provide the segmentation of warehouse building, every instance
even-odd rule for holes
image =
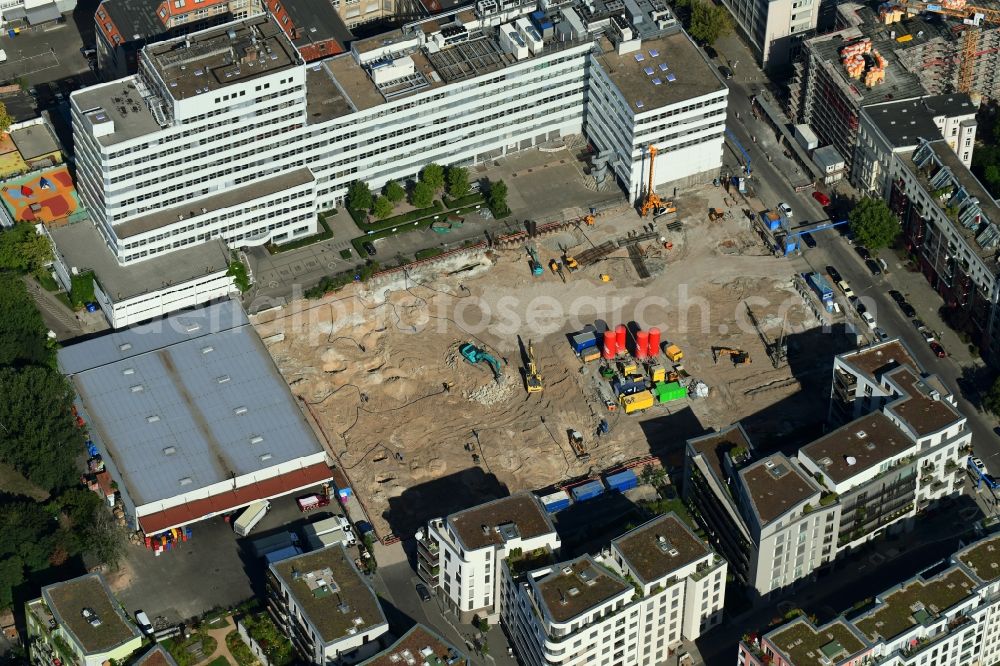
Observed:
[[[260,500],[277,497],[327,482],[331,476],[326,455],[264,346],[237,302],[226,301],[68,346],[59,351],[59,367],[70,379],[78,396],[77,409],[119,489],[129,528],[152,535],[237,509]]]

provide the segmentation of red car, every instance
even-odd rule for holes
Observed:
[[[819,191],[814,191],[812,194],[813,198],[818,202],[824,207],[829,206],[831,202],[830,198],[825,194]]]
[[[937,341],[933,341],[929,343],[929,345],[932,351],[940,358],[946,357],[946,353],[943,347]]]

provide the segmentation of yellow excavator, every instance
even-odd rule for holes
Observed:
[[[528,366],[526,370],[526,384],[528,393],[542,392],[543,388],[542,377],[538,371],[535,359],[533,347],[533,343],[529,340],[527,351]]]
[[[641,217],[645,217],[652,212],[656,216],[676,212],[676,208],[672,201],[664,200],[655,193],[654,184],[654,173],[655,159],[658,153],[658,149],[652,145],[648,147],[649,159],[649,168],[647,185],[640,213]]]
[[[734,365],[743,365],[753,363],[749,353],[743,350],[725,347],[713,347],[712,350],[715,364],[722,357],[730,357]]]

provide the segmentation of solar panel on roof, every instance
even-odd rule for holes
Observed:
[[[676,81],[676,76],[672,73],[668,73],[666,77],[669,82],[673,82]]]
[[[651,67],[645,67],[644,70],[645,74],[650,76],[654,73],[654,69]]]
[[[645,59],[643,54],[639,53],[634,56],[636,61],[637,62],[641,62]]]
[[[653,58],[655,58],[659,56],[659,54],[658,50],[652,49],[649,52],[649,56]]]
[[[635,103],[637,108],[643,108],[644,106],[643,102],[640,100]]]
[[[652,81],[653,84],[657,86],[662,84],[662,80],[659,78],[653,78]]]
[[[665,63],[660,63],[659,66],[660,71],[665,72],[668,68],[668,64],[664,62]]]

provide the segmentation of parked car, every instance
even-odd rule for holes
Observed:
[[[825,194],[819,191],[813,191],[812,196],[821,206],[825,207],[830,205],[831,201],[829,197]]]
[[[931,349],[939,358],[943,358],[947,355],[942,345],[936,341],[931,341],[929,345]]]
[[[422,602],[427,602],[431,600],[431,595],[427,587],[422,583],[416,583],[415,588],[417,593]]]
[[[732,70],[725,66],[720,66],[719,69],[720,74],[722,75],[724,79],[728,80],[733,78],[733,74]]]
[[[833,281],[834,283],[838,283],[842,282],[842,276],[836,268],[831,265],[827,265],[825,269],[827,273]]]
[[[914,319],[913,324],[919,333],[920,332],[924,339],[928,344],[934,341],[935,339],[932,332],[926,326],[923,321],[918,319]]]
[[[871,256],[868,250],[863,246],[857,245],[859,246],[855,246],[855,250],[864,262],[868,260],[872,257]]]
[[[154,628],[147,615],[143,610],[137,610],[135,613],[136,624],[145,635],[152,636],[154,632]]]
[[[876,327],[874,330],[875,334],[880,341],[884,341],[888,340],[890,336],[888,334],[884,329],[880,327]]]
[[[863,315],[867,312],[867,308],[861,300],[858,297],[854,296],[849,299],[851,304],[859,315]]]
[[[817,247],[817,242],[813,236],[808,232],[804,232],[799,235],[807,247],[812,248]]]
[[[841,289],[847,299],[850,300],[855,297],[855,296],[848,282],[843,280],[837,282],[837,286]]]
[[[872,314],[866,311],[861,313],[860,312],[862,320],[868,325],[868,327],[874,331],[877,329],[876,321]]]
[[[368,255],[373,256],[377,254],[375,246],[369,241],[365,241],[363,244],[363,248],[367,253]]]
[[[872,259],[866,259],[865,263],[867,267],[873,276],[878,276],[882,274],[881,266],[877,262]]]
[[[904,302],[900,304],[900,308],[906,317],[911,318],[916,316],[916,310],[908,302],[904,301]]]
[[[975,467],[981,471],[985,472],[986,468],[984,462],[979,458],[971,455],[969,459]]]
[[[901,305],[905,302],[905,298],[902,293],[897,290],[889,290],[888,294],[897,304]]]
[[[793,212],[791,207],[787,203],[783,202],[779,202],[777,206],[785,216],[785,217],[789,218],[793,217]]]

